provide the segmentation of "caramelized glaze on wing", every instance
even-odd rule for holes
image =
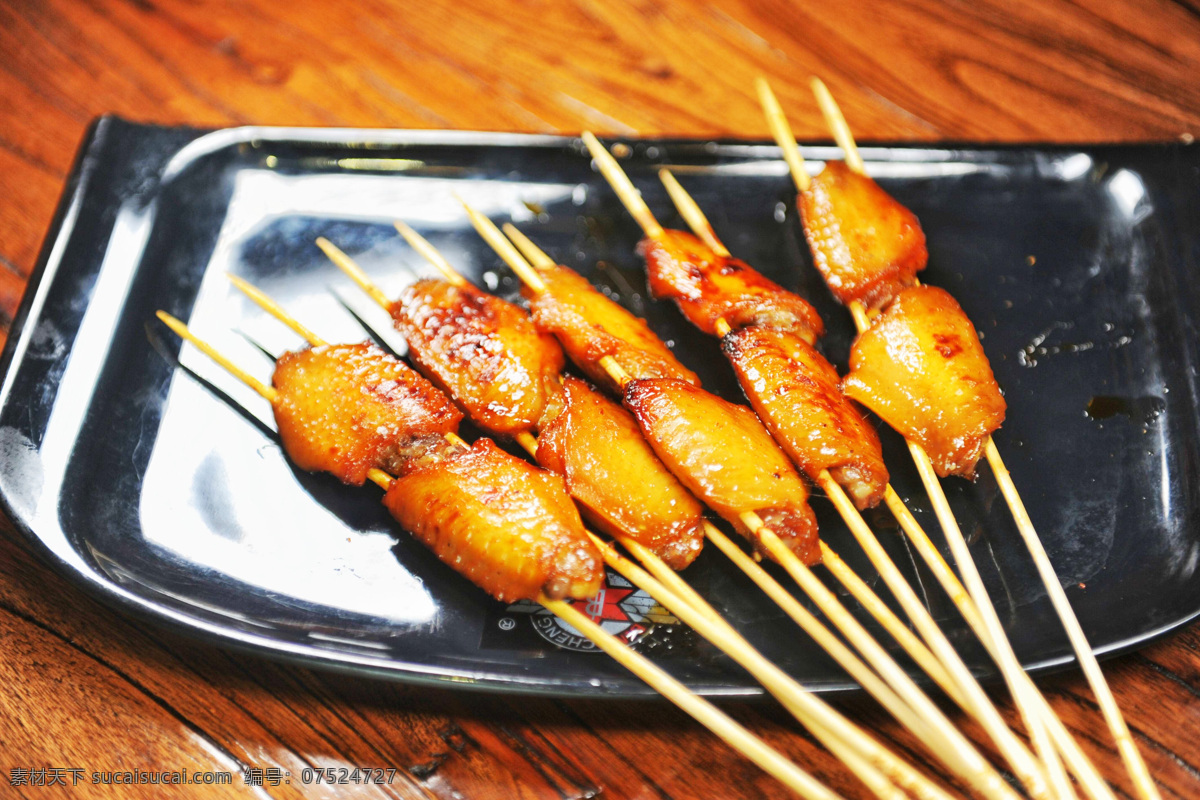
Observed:
[[[845,305],[857,300],[872,308],[884,307],[901,290],[914,284],[916,273],[925,268],[927,257],[925,238],[916,216],[885,192],[869,177],[853,172],[844,162],[832,161],[812,180],[811,189],[800,194],[798,201],[804,228],[816,265],[836,298]]]
[[[280,395],[274,405],[275,417],[285,452],[302,470],[330,472],[347,484],[362,485],[371,467],[395,473],[408,460],[434,457],[448,446],[443,434],[456,431],[462,415],[434,386],[400,361],[371,344],[325,345],[283,355],[277,363],[272,383]]]
[[[440,462],[422,465],[392,482],[383,501],[395,519],[448,565],[499,600],[508,602],[539,597],[584,599],[598,592],[603,575],[602,558],[584,531],[578,511],[565,490],[563,479],[500,450],[491,440],[480,439],[467,450],[459,450]]]
[[[755,543],[756,548],[762,550],[761,544],[751,535],[740,515],[755,511],[789,548],[809,564],[820,561],[815,517],[807,502],[808,491],[799,475],[751,410],[728,402],[686,382],[672,379],[632,380],[625,389],[625,404],[634,414],[644,434],[662,461],[693,493]]]
[[[565,364],[561,349],[552,336],[538,333],[525,312],[510,303],[468,286],[454,286],[444,280],[421,280],[406,289],[391,311],[396,327],[409,343],[410,357],[426,376],[450,395],[480,428],[493,435],[508,436],[536,429],[551,396],[557,389],[558,374]]]
[[[850,357],[851,372],[842,383],[846,394],[865,405],[906,437],[921,444],[930,457],[939,476],[955,474],[972,479],[987,437],[1003,423],[1006,406],[974,327],[956,301],[944,290],[927,285],[904,290],[855,342]]]
[[[598,363],[604,356],[611,356],[628,374],[638,377],[672,377],[699,384],[696,375],[679,363],[669,349],[650,329],[646,323],[598,291],[583,277],[566,267],[553,267],[539,271],[548,288],[543,292],[523,291],[529,299],[532,317],[539,330],[555,335],[573,362],[592,380],[615,391],[620,389]]]
[[[723,348],[733,365],[745,393],[760,418],[787,453],[814,481],[822,470],[828,470],[833,478],[845,488],[860,509],[875,506],[882,498],[889,477],[883,461],[879,437],[854,404],[842,394],[838,372],[812,346],[792,334],[755,327],[730,332],[722,341]]]
[[[717,255],[699,239],[684,231],[666,230],[657,239],[644,239],[638,247],[646,261],[650,288],[654,298],[672,298],[689,321],[706,333],[715,336],[717,320],[722,318],[734,329],[754,325],[789,331],[812,343],[822,334],[824,327],[820,317],[808,302],[771,281],[740,260]]]
[[[674,569],[681,570],[697,557],[703,544],[703,507],[664,466],[639,431],[636,421],[627,411],[574,377],[565,379],[566,409],[540,434],[537,460],[542,466],[565,477],[570,494],[585,508],[585,514],[598,528],[611,535],[625,535],[651,549]]]

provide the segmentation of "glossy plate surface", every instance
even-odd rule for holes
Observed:
[[[511,296],[516,281],[469,227],[455,193],[498,221],[514,220],[539,244],[645,317],[708,386],[733,399],[741,396],[715,342],[690,328],[674,308],[647,298],[634,225],[574,139],[496,134],[288,129],[188,130],[138,126],[107,117],[96,124],[80,156],[4,354],[0,410],[0,495],[15,520],[61,570],[112,602],[231,647],[403,679],[550,693],[635,696],[648,690],[603,655],[557,647],[574,641],[543,618],[495,604],[395,528],[372,487],[355,489],[292,469],[278,448],[267,404],[153,321],[156,308],[174,313],[256,375],[270,378],[270,354],[298,346],[298,340],[239,295],[222,274],[230,270],[257,283],[328,340],[357,342],[378,316],[312,243],[321,234],[351,253],[390,294],[431,269],[396,236],[390,221],[400,217],[430,238],[469,278]],[[953,292],[978,326],[1010,408],[998,441],[1090,639],[1102,652],[1120,652],[1183,624],[1200,612],[1197,348],[1200,150],[1179,145],[865,147],[869,172],[922,219],[932,256],[924,280]],[[823,352],[843,368],[853,328],[814,272],[793,206],[794,192],[775,147],[759,142],[629,141],[624,165],[665,224],[679,225],[654,172],[670,164],[734,253],[814,302],[830,326]],[[1070,661],[1069,648],[987,468],[976,483],[947,481],[952,502],[1023,663],[1045,669]],[[841,672],[713,550],[686,573],[774,661],[818,689],[847,688]],[[614,584],[603,609],[611,627],[631,635],[648,628],[640,646],[681,679],[712,694],[758,694],[749,678],[685,631],[655,624],[640,599]],[[885,512],[867,515],[902,568],[919,582],[936,617],[982,673],[988,663],[924,568],[918,568]],[[938,542],[941,538],[901,440],[883,435],[894,484]],[[824,538],[866,577],[875,575],[827,503],[815,500]],[[812,166],[838,154],[829,147],[807,147]]]

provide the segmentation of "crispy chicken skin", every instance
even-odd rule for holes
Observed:
[[[277,362],[272,384],[279,394],[273,410],[285,452],[302,470],[330,472],[345,483],[362,486],[371,467],[395,473],[409,459],[435,458],[448,445],[443,434],[457,431],[462,415],[432,384],[394,357],[372,344],[326,345],[284,354]]]
[[[822,319],[808,302],[771,281],[740,260],[717,255],[697,237],[683,231],[666,230],[658,238],[642,240],[638,249],[646,260],[650,289],[654,298],[672,298],[689,321],[706,333],[716,335],[717,321],[722,318],[734,329],[754,325],[789,331],[812,343],[824,332]]]
[[[566,492],[562,478],[508,454],[486,439],[477,440],[468,450],[459,450],[440,462],[418,466],[391,483],[383,502],[395,519],[443,561],[497,599],[505,602],[538,597],[584,599],[597,594],[603,575],[602,557],[586,534],[577,509]]]
[[[584,509],[584,515],[597,527],[611,535],[624,535],[646,546],[677,571],[689,565],[702,550],[704,508],[665,467],[643,437],[634,418],[625,409],[587,386],[583,380],[568,378],[563,382],[567,399],[564,411],[542,431],[537,452],[538,464],[564,477],[571,494]]]
[[[925,268],[927,259],[925,236],[915,215],[889,195],[871,178],[854,172],[844,162],[832,161],[812,181],[810,189],[800,194],[797,200],[805,232],[815,263],[835,297],[845,305],[858,301],[871,308],[881,308],[903,289],[914,284],[916,273]]]
[[[1006,406],[974,327],[956,301],[943,289],[927,286],[905,289],[856,341],[851,351],[849,375],[843,380],[844,393],[866,406],[910,440],[922,444],[940,477],[956,474],[971,479],[987,438],[1004,420]]]
[[[747,398],[776,441],[813,480],[825,469],[844,488],[861,510],[881,501],[888,478],[877,433],[840,389],[840,375],[812,346],[792,334],[753,327],[730,332],[722,341],[722,346],[734,368]]]
[[[754,542],[756,548],[765,551],[740,518],[744,512],[755,512],[780,539],[807,564],[820,561],[816,519],[807,502],[808,493],[801,477],[750,409],[726,401],[688,383],[673,379],[632,380],[625,388],[625,405],[633,412],[646,438],[667,467],[699,498]]]
[[[523,291],[529,302],[533,321],[540,331],[555,335],[572,361],[593,381],[614,391],[620,388],[597,362],[609,355],[628,373],[638,377],[672,377],[699,384],[697,376],[681,364],[645,322],[599,292],[583,277],[563,266],[538,270],[547,287],[544,292],[534,292],[526,287]]]
[[[409,343],[410,357],[422,373],[453,398],[457,405],[482,429],[492,435],[504,437],[535,430],[553,392],[557,390],[558,374],[566,362],[554,337],[539,333],[522,309],[467,285],[457,287],[443,280],[421,280],[406,289],[391,309],[395,326]]]

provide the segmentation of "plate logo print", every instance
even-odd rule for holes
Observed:
[[[605,581],[597,594],[586,600],[571,603],[608,632],[629,644],[640,642],[658,625],[671,625],[678,622],[650,596],[614,572],[607,571]],[[543,643],[574,652],[601,653],[599,649],[574,628],[537,603],[521,601],[503,608],[500,614],[490,614],[480,646],[487,648],[500,646],[526,648]]]

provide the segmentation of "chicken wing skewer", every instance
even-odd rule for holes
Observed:
[[[572,626],[605,652],[765,771],[785,784],[799,796],[813,800],[839,800],[839,796],[752,733],[602,628],[568,602],[537,593],[537,601]],[[254,389],[275,407],[286,396],[286,391],[264,384],[243,371],[210,345],[197,337],[180,321],[160,311],[158,317],[175,332]],[[396,478],[374,466],[365,477],[383,488],[388,495],[411,493],[415,487],[405,483],[406,477]],[[444,437],[468,458],[477,455],[476,447],[468,445],[451,432]],[[478,479],[481,465],[477,459],[455,477],[469,481],[468,472]],[[399,521],[403,515],[396,513],[397,504],[384,499]],[[330,348],[314,337],[314,349]],[[457,456],[451,455],[444,462],[452,464]],[[496,501],[494,490],[488,502]],[[418,501],[424,496],[418,490]],[[508,456],[492,446],[502,456]]]
[[[832,634],[788,594],[789,605],[784,609],[828,652],[887,707],[907,724],[921,729],[925,727],[919,716]],[[872,750],[870,754],[876,766],[899,785],[909,788],[920,796],[939,797],[941,791],[909,766],[887,753]],[[321,245],[326,254],[372,297],[379,299],[382,295],[358,265],[331,243],[324,241]],[[702,608],[713,618],[716,614],[659,559],[645,561],[660,578],[671,582],[675,588]],[[820,704],[814,708],[800,709],[817,718],[818,723],[836,732],[846,723],[838,714],[830,719],[828,707]],[[731,549],[744,556],[740,549],[715,528],[705,522],[705,533],[726,553]],[[746,560],[753,565],[754,580],[770,579],[766,572],[747,557]],[[414,241],[420,238],[403,224],[398,228]],[[625,544],[635,550],[637,543],[625,540]],[[425,242],[418,249],[425,251],[431,247]],[[531,450],[538,446],[531,442],[526,445]],[[801,697],[788,701],[805,700]],[[793,705],[788,710],[797,711]],[[781,543],[780,549],[787,550]]]
[[[974,778],[981,793],[991,791],[1005,794],[1011,791],[1008,787],[998,788],[987,773],[992,769],[969,745],[963,750],[964,738],[916,687],[907,676],[833,596],[807,567],[797,559],[790,559],[787,553],[769,549],[803,588],[881,673],[889,683],[930,725],[927,735],[948,745],[965,761],[948,764],[969,779]],[[541,276],[486,218],[468,208],[477,229],[509,265],[521,276],[527,287],[546,286]],[[821,547],[823,558],[839,579],[866,598],[868,603],[873,598],[882,608],[883,602],[822,542]],[[611,371],[616,384],[637,386],[636,382],[609,359],[602,359],[605,368]],[[746,520],[747,527],[765,528],[761,521],[753,518]],[[730,552],[710,535],[714,542],[725,552]],[[930,656],[935,669],[940,670],[940,664]],[[899,624],[903,631],[911,636],[911,632]],[[919,647],[924,648],[916,638],[912,637]],[[770,542],[770,536],[764,536],[764,541]],[[912,714],[906,712],[901,721]],[[948,682],[952,691],[957,689]]]
[[[989,622],[940,553],[919,526],[897,494],[889,489],[885,495],[885,501],[912,543],[1000,668],[1025,716],[1031,703],[1049,728],[1050,736],[1092,798],[1113,798],[1112,792],[1029,678],[1020,667],[994,614]],[[758,89],[770,128],[781,149],[799,193],[803,198],[812,190],[813,182],[805,169],[803,160],[782,110],[766,82],[760,78]],[[862,331],[869,325],[867,310],[851,296],[839,293],[839,300],[844,298]],[[870,278],[890,275],[886,259],[871,255],[865,270]],[[879,203],[895,205],[894,200],[880,200],[881,191],[876,186],[873,191],[860,193]],[[841,124],[831,123],[839,142],[843,142],[848,129],[843,120]],[[953,528],[946,531],[948,541],[962,538],[951,516]],[[871,220],[856,216],[854,221],[870,226]],[[832,231],[840,230],[836,220],[825,226]],[[846,268],[852,266],[852,259],[839,262]],[[868,235],[860,232],[859,236],[850,235],[851,241]],[[859,253],[880,248],[860,248]],[[897,231],[893,229],[891,240],[895,242]],[[940,487],[935,487],[930,492],[940,492]]]
[[[1007,676],[1015,676],[1022,687],[1016,697],[1019,705],[1023,697],[1033,703],[1068,765],[1092,798],[1112,798],[1112,792],[1080,750],[1031,681],[1019,668],[988,598],[937,479],[928,455],[920,445],[910,442],[910,448],[970,592],[966,595],[957,577],[928,539],[918,537],[911,540],[960,609],[966,619]],[[758,90],[774,135],[785,155],[802,199],[811,190],[812,184],[782,111],[766,83],[759,79]],[[818,99],[839,141],[848,151],[857,152],[852,139],[838,109],[822,85],[813,80]],[[1131,773],[1142,791],[1156,792],[1132,741],[1117,732],[1118,743],[1127,742],[1128,746],[1120,749],[1128,767],[1134,761]],[[848,296],[846,301],[860,331],[866,331],[871,323],[862,303]],[[1108,711],[1116,712],[1116,730],[1126,729],[1112,702],[1105,714],[1112,728],[1114,721]],[[1079,657],[1087,673],[1087,662],[1095,663],[1089,651]],[[899,499],[888,496],[889,505],[896,512],[901,506]],[[1105,686],[1096,692],[1099,698],[1112,697]],[[990,437],[986,437],[985,449],[991,450]],[[1106,708],[1106,701],[1101,699],[1101,708]],[[1146,780],[1138,780],[1139,772]],[[863,175],[860,181],[870,181]]]
[[[964,710],[976,717],[1006,754],[1012,754],[1020,760],[1032,757],[1000,717],[998,712],[946,637],[870,530],[864,526],[853,526],[856,537],[905,611],[942,662],[954,675],[970,698],[970,705],[963,705]],[[660,170],[660,176],[675,204],[693,231],[718,252],[726,251],[699,207],[667,170]],[[918,538],[928,538],[906,511],[897,517],[902,526],[915,526],[916,530],[908,535]],[[835,373],[831,365],[818,355],[825,369]],[[889,495],[896,495],[889,485],[885,488]],[[742,381],[748,392],[755,390]],[[759,381],[763,380],[761,373],[756,376]],[[1014,681],[1011,687],[1019,689]]]
[[[993,472],[1023,540],[1032,557],[1052,604],[1058,614],[1077,657],[1136,789],[1145,800],[1160,800],[1161,796],[1140,752],[1066,595],[1023,502],[990,432],[983,439],[983,452]],[[842,119],[839,143],[857,153],[852,134],[831,94],[819,79],[813,77],[812,86],[823,112],[828,120]],[[910,446],[926,486],[936,483],[925,460],[920,458],[916,448]],[[945,507],[938,513],[952,516],[944,498],[934,498],[934,503]],[[859,158],[857,172],[866,175]]]
[[[666,586],[622,559],[607,545],[593,535],[593,539],[609,565],[616,569],[744,666],[789,708],[815,735],[880,797],[898,798],[903,796],[872,762],[884,763],[890,772],[899,772],[905,782],[931,797],[943,797],[936,788],[911,768],[898,768],[899,759],[887,751],[763,658],[713,610],[680,581],[687,594]],[[230,276],[234,283],[257,304],[315,346],[323,343],[268,296],[239,278]],[[674,577],[679,578],[663,561],[634,539],[621,537],[626,546],[641,553],[647,563]],[[417,249],[428,256],[432,249],[422,238]],[[532,449],[537,452],[536,441]]]

